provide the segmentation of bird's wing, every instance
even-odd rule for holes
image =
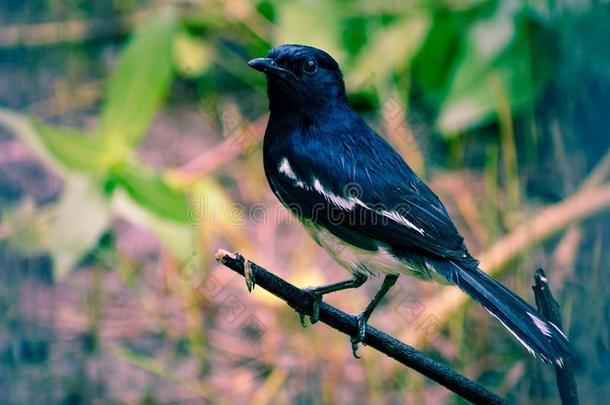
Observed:
[[[292,149],[290,155],[277,157],[275,166],[267,167],[267,175],[272,188],[277,197],[298,216],[324,227],[337,236],[356,246],[374,250],[378,241],[390,246],[394,251],[410,252],[428,256],[454,259],[458,262],[476,266],[476,261],[469,255],[461,237],[440,200],[411,170],[387,144],[381,144],[367,151],[360,151],[358,159],[346,163],[345,158],[354,156],[345,153],[325,154],[324,148],[317,148],[320,152],[316,154],[301,150]]]

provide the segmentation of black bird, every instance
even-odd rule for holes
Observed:
[[[527,303],[479,269],[477,260],[472,257],[439,198],[425,185],[392,147],[365,123],[348,102],[340,69],[336,61],[324,51],[309,46],[282,45],[272,49],[266,58],[251,59],[248,66],[265,73],[267,80],[270,116],[264,139],[264,168],[270,187],[279,200],[298,218],[314,239],[341,265],[352,272],[352,279],[325,286],[308,288],[316,299],[311,319],[312,323],[317,321],[320,301],[323,295],[334,291],[361,286],[371,274],[385,274],[382,286],[365,310],[358,315],[359,333],[351,339],[355,357],[358,344],[364,339],[367,321],[378,303],[401,275],[405,274],[426,280],[433,280],[456,285],[484,307],[506,327],[531,354],[561,367],[571,355],[568,341],[559,328],[547,320]]]

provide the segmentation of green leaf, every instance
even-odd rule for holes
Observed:
[[[371,77],[383,87],[392,74],[409,67],[414,55],[422,43],[429,28],[430,22],[427,15],[421,14],[413,14],[408,17],[395,22],[388,27],[382,27],[373,33],[366,47],[362,49],[346,81],[350,87],[357,86],[364,82],[368,82]]]
[[[100,186],[88,177],[81,175],[71,175],[66,179],[64,191],[59,202],[57,214],[50,227],[49,249],[53,260],[55,277],[60,278],[66,275],[96,243],[104,231],[110,224],[111,218],[109,202],[102,196]]]
[[[11,131],[49,168],[61,176],[66,176],[75,171],[81,171],[93,174],[101,174],[113,163],[119,154],[115,150],[114,153],[100,137],[89,136],[75,129],[59,128],[46,124],[34,122],[23,114],[0,108],[0,124]]]
[[[465,18],[459,13],[451,12],[447,9],[441,8],[434,15],[430,30],[429,30],[423,43],[413,61],[413,74],[418,83],[428,91],[435,91],[443,88],[446,83],[448,74],[455,62],[462,40],[462,31],[466,26]]]
[[[41,139],[38,132],[36,131],[28,117],[22,114],[6,109],[0,108],[0,124],[13,133],[49,168],[59,175],[65,175],[66,169],[48,149]]]
[[[469,31],[463,53],[450,80],[446,95],[441,105],[436,124],[444,135],[451,136],[494,119],[498,105],[507,102],[514,111],[530,104],[545,82],[546,78],[535,73],[537,69],[533,61],[533,53],[545,52],[548,47],[536,42],[525,13],[521,13],[507,2],[502,4],[494,15],[473,25]]]
[[[119,154],[110,151],[103,139],[97,136],[89,136],[77,130],[69,128],[60,128],[41,123],[34,123],[34,128],[42,141],[48,150],[61,164],[70,169],[96,174],[100,174],[113,164]]]
[[[188,211],[189,207],[186,196],[178,190],[172,187],[157,174],[150,172],[147,168],[129,163],[113,168],[110,177],[111,181],[122,187],[135,202],[144,208],[164,218],[177,222],[184,223],[188,223]]]
[[[168,220],[145,208],[139,203],[123,189],[119,189],[113,193],[111,201],[113,211],[116,215],[153,232],[171,251],[177,258],[182,259],[191,256],[197,249],[196,245],[197,238],[193,237],[193,231],[191,225]]]
[[[166,10],[144,22],[122,52],[111,76],[102,112],[99,133],[110,140],[110,144],[133,146],[141,139],[148,127],[158,107],[168,90],[173,77],[172,66],[172,48],[173,38],[178,26],[176,17],[171,10]],[[118,150],[124,149],[119,145]]]

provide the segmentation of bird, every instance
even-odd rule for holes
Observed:
[[[325,51],[307,45],[286,44],[273,47],[266,56],[248,61],[250,67],[265,74],[270,115],[263,139],[263,167],[271,190],[279,200],[301,223],[313,239],[340,265],[352,273],[350,279],[323,286],[306,288],[315,299],[309,320],[314,324],[319,318],[319,306],[324,295],[341,290],[361,287],[370,276],[384,275],[381,286],[365,309],[356,315],[358,330],[351,338],[353,356],[357,357],[358,344],[364,341],[368,320],[379,303],[396,282],[399,276],[408,275],[420,279],[455,285],[481,305],[494,317],[535,357],[560,367],[572,357],[570,344],[562,331],[521,298],[480,269],[478,260],[471,256],[463,239],[440,199],[416,174],[396,151],[362,119],[349,103],[341,70],[337,62]]]

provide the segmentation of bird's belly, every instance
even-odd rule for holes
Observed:
[[[333,259],[343,267],[352,272],[357,272],[376,275],[380,274],[409,275],[418,278],[428,280],[432,277],[428,268],[408,259],[396,257],[387,247],[380,243],[376,251],[363,249],[352,245],[342,240],[321,226],[309,223],[304,223],[305,228],[308,230],[312,237],[320,246],[324,248]]]

